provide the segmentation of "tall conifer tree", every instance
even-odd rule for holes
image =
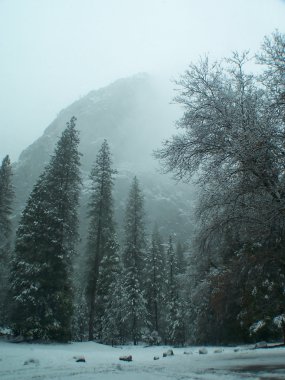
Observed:
[[[178,273],[182,275],[185,274],[187,265],[187,262],[185,256],[185,246],[180,242],[179,241],[176,245],[176,254],[178,269]]]
[[[0,169],[0,323],[4,325],[7,321],[6,309],[7,311],[7,294],[8,288],[9,266],[11,250],[11,227],[12,205],[14,194],[12,183],[12,168],[8,154],[3,160]]]
[[[89,216],[90,220],[87,247],[87,279],[86,294],[89,311],[89,340],[94,340],[95,320],[97,320],[97,334],[101,335],[101,324],[100,320],[104,309],[103,300],[104,300],[103,293],[106,293],[110,282],[106,284],[107,279],[101,279],[100,284],[100,290],[98,287],[102,261],[109,264],[111,259],[118,248],[115,232],[112,190],[113,188],[113,178],[116,171],[112,169],[112,163],[111,156],[108,144],[105,139],[98,153],[95,164],[90,174],[91,184],[91,193],[89,205]],[[98,292],[102,294],[98,298]],[[106,267],[103,272],[105,273]]]
[[[148,310],[150,317],[151,324],[152,329],[161,335],[161,322],[164,303],[164,284],[165,278],[164,268],[165,264],[164,251],[162,241],[157,226],[155,226],[152,234],[150,247],[149,247],[147,255],[146,268],[146,290],[147,298]]]
[[[102,306],[100,318],[101,337],[102,343],[113,344],[123,343],[126,333],[124,320],[126,300],[122,272],[122,268],[118,251],[114,251],[112,255],[105,257],[102,261],[98,284],[98,297]]]
[[[146,252],[145,227],[144,222],[144,207],[143,196],[141,192],[137,178],[135,177],[132,183],[127,203],[125,219],[125,237],[123,257],[124,271],[124,287],[126,294],[126,302],[125,317],[131,339],[133,340],[134,344],[137,344],[141,334],[141,328],[147,325],[147,314],[146,301],[144,289],[144,279],[143,275],[144,271],[144,264]]]
[[[185,321],[184,310],[181,296],[181,292],[178,281],[177,276],[179,272],[178,264],[176,254],[174,250],[173,243],[171,235],[169,238],[166,257],[166,291],[165,295],[166,315],[165,319],[166,321],[166,342],[173,344],[183,344],[185,341]]]
[[[15,332],[27,337],[34,339],[65,341],[69,340],[71,336],[71,320],[73,304],[73,296],[71,280],[72,260],[77,240],[77,210],[80,187],[80,177],[79,173],[80,155],[78,151],[79,137],[75,126],[76,118],[72,117],[57,144],[54,154],[33,189],[22,215],[16,236],[15,255],[12,265],[11,282],[13,299],[12,320]]]

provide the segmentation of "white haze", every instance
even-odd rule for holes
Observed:
[[[272,33],[276,29],[284,33],[285,3],[281,0],[111,0],[0,0],[0,158],[9,153],[14,161],[23,149],[39,137],[60,110],[90,91],[106,85],[119,78],[129,76],[139,72],[148,72],[157,76],[163,81],[167,81],[183,72],[189,63],[205,53],[217,58],[227,55],[232,51],[249,49],[253,52],[259,48],[264,36]]]

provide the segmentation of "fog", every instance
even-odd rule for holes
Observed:
[[[285,2],[280,0],[203,0],[40,0],[0,0],[0,47],[1,51],[0,70],[0,159],[7,153],[15,161],[21,151],[39,137],[61,109],[93,90],[109,84],[119,78],[133,75],[139,72],[147,72],[155,76],[170,89],[169,80],[176,77],[185,70],[189,63],[207,52],[216,59],[228,54],[232,51],[250,49],[253,53],[259,48],[264,36],[272,33],[276,29],[284,33]]]

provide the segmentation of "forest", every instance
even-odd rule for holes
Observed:
[[[150,345],[219,344],[264,340],[285,339],[285,159],[285,36],[277,31],[265,38],[259,53],[253,57],[247,52],[234,52],[230,57],[213,62],[207,57],[191,64],[176,82],[179,89],[174,100],[185,109],[182,118],[177,121],[177,133],[164,142],[154,153],[165,172],[172,173],[175,180],[195,183],[198,199],[193,217],[195,224],[195,235],[190,241],[176,241],[175,235],[163,236],[158,225],[146,226],[143,185],[137,177],[133,178],[126,200],[123,233],[119,237],[114,212],[113,189],[117,174],[108,141],[104,140],[91,168],[89,178],[88,229],[84,252],[78,253],[80,238],[78,212],[83,185],[80,170],[79,133],[76,127],[76,117],[71,117],[58,141],[50,160],[36,182],[22,212],[14,234],[12,225],[15,190],[13,186],[13,168],[8,155],[3,159],[0,172],[0,325],[10,330],[12,334],[25,340],[61,342],[90,340],[112,345],[145,342]]]

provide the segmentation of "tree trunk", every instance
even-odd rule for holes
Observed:
[[[155,301],[155,324],[156,330],[158,333],[158,308],[157,301]]]
[[[136,326],[137,328],[136,324],[137,326],[136,320],[136,316],[134,316],[133,319],[133,325],[132,329],[133,333],[133,339],[134,345],[137,345],[137,339]]]
[[[88,340],[90,341],[94,340],[94,332],[93,334],[94,327],[95,309],[95,298],[93,294],[91,296],[92,298],[90,304],[89,322],[88,327],[89,329],[88,334]]]

